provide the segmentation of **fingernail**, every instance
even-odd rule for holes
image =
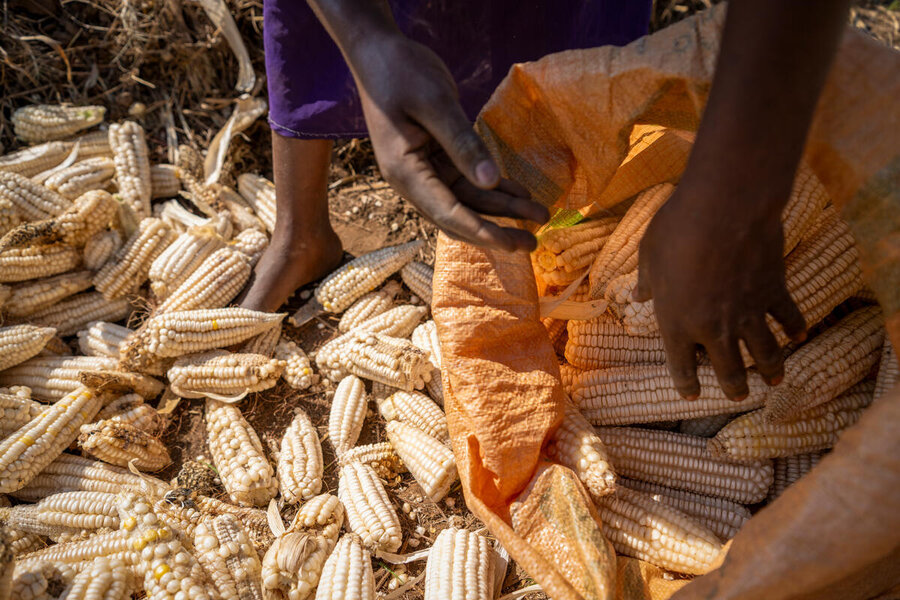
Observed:
[[[809,334],[805,331],[793,337],[792,340],[796,343],[802,343],[806,341]]]
[[[477,182],[483,186],[489,186],[495,184],[499,176],[499,171],[493,160],[483,160],[476,166],[475,173]]]
[[[696,394],[691,394],[687,396],[686,395],[686,400],[689,401],[695,401],[699,398],[699,394],[698,394],[694,393]]]
[[[783,380],[784,376],[780,374],[780,376],[775,377],[770,380],[769,385],[774,386],[776,386],[780,384]]]
[[[737,396],[732,399],[736,402],[740,402],[744,400],[748,397],[748,393],[744,393]]]

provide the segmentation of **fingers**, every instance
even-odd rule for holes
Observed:
[[[637,284],[632,293],[633,299],[637,302],[645,302],[652,299],[652,290],[650,282],[649,252],[642,243],[639,249],[639,254],[638,275]]]
[[[706,349],[717,377],[719,384],[726,396],[733,400],[743,400],[749,395],[746,377],[746,371],[740,353],[737,338],[729,335],[723,335],[714,340],[703,344]]]
[[[791,298],[786,288],[782,288],[781,292],[773,304],[769,307],[768,311],[782,326],[785,332],[792,341],[799,343],[805,341],[807,335],[805,319],[797,306]]]
[[[671,334],[666,331],[661,330],[666,355],[668,370],[674,382],[676,389],[681,396],[689,400],[696,400],[700,393],[700,384],[696,372],[697,366],[696,345],[688,336],[681,334]]]
[[[757,369],[769,385],[777,385],[783,377],[784,370],[782,352],[764,317],[760,317],[751,321],[739,334],[746,344],[750,354],[753,358]]]

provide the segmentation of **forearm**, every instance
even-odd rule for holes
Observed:
[[[395,22],[387,0],[307,0],[309,5],[341,51],[351,70],[358,79],[358,63],[364,44],[379,39],[386,39],[402,35]]]
[[[684,182],[689,184],[692,178],[700,178],[725,192],[736,188],[753,190],[753,202],[747,202],[738,192],[720,200],[718,207],[723,210],[738,210],[751,217],[779,214],[787,200],[794,174],[801,155],[814,110],[843,30],[849,4],[848,0],[835,0],[814,3],[778,0],[732,0],[729,6],[716,73]]]

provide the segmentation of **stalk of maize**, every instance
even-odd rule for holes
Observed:
[[[264,224],[269,233],[274,233],[276,220],[276,193],[274,184],[263,177],[254,174],[244,173],[238,177],[238,190],[240,194],[253,209],[256,215]]]
[[[341,466],[338,490],[338,497],[345,508],[349,529],[361,537],[363,544],[368,548],[376,548],[391,552],[398,550],[402,541],[402,534],[398,516],[379,478],[371,467],[357,462],[353,462]]]
[[[52,306],[60,301],[73,295],[84,291],[91,287],[93,273],[89,271],[78,271],[23,283],[13,286],[10,298],[5,307],[5,313],[12,317],[22,318]]]
[[[242,231],[236,236],[232,242],[234,248],[246,255],[252,267],[256,265],[269,244],[269,239],[267,235],[258,229],[250,228]]]
[[[726,424],[732,420],[733,415],[727,414],[721,414],[684,420],[679,425],[678,432],[705,438],[711,438],[723,428]]]
[[[718,414],[731,414],[760,408],[765,405],[768,389],[761,377],[752,372],[748,378],[749,396],[738,403],[729,398],[722,392],[712,366],[698,365],[697,375],[701,385],[700,397],[695,400],[686,400],[677,392],[666,365],[636,365],[586,371],[575,378],[569,390],[574,403],[591,423],[599,425],[614,425],[635,424],[695,418]]]
[[[78,376],[81,370],[94,369],[115,368],[116,360],[106,357],[64,357],[53,356],[51,357],[35,357],[0,373],[0,385],[9,386],[25,386],[30,387],[35,398],[51,401],[55,401],[68,395],[82,386]]]
[[[538,247],[532,254],[532,262],[537,278],[545,285],[561,286],[567,285],[579,277],[583,272],[595,259],[618,224],[619,219],[615,217],[606,217],[601,219],[585,221],[569,227],[550,229],[540,235]]]
[[[209,226],[201,226],[192,228],[186,232],[179,235],[152,263],[148,275],[151,282],[151,289],[158,300],[163,300],[189,278],[206,259],[215,252],[225,247],[225,241]]]
[[[363,378],[383,383],[405,390],[422,389],[427,381],[431,379],[433,367],[426,354],[407,340],[365,331],[361,331],[352,334],[346,345],[341,348],[342,354],[339,358],[341,367],[348,372]]]
[[[56,328],[57,334],[64,337],[72,335],[83,329],[90,323],[96,321],[118,321],[127,317],[131,312],[131,307],[128,298],[124,297],[108,301],[100,292],[86,292],[66,299],[30,315],[29,319],[33,324]]]
[[[583,321],[574,320],[568,322],[568,340],[565,346],[565,357],[569,363],[583,369],[593,369],[631,365],[636,363],[649,364],[665,364],[666,358],[661,335],[640,336],[629,333],[624,326],[606,312],[597,318]]]
[[[390,481],[396,478],[398,474],[406,470],[401,460],[390,442],[380,442],[378,443],[356,446],[347,451],[338,458],[338,462],[342,466],[351,462],[357,462],[372,467],[378,477],[386,481]]]
[[[71,201],[57,193],[30,179],[16,173],[0,171],[0,198],[4,198],[13,205],[24,221],[37,221],[50,218],[62,213],[71,205]]]
[[[47,406],[35,401],[24,395],[0,393],[0,439],[4,439],[13,433],[39,415]]]
[[[94,285],[109,301],[134,292],[144,283],[148,277],[151,264],[167,246],[175,240],[175,234],[167,225],[158,219],[148,218],[141,221],[138,231],[129,239],[112,260],[104,265],[94,276]]]
[[[815,452],[807,454],[797,454],[789,456],[776,458],[774,461],[774,481],[772,486],[769,491],[766,501],[770,503],[778,497],[791,485],[797,481],[812,469],[819,461],[825,452]]]
[[[155,164],[150,166],[151,199],[170,198],[178,195],[181,188],[181,183],[177,175],[175,165],[169,164]]]
[[[265,555],[262,566],[262,577],[264,593],[267,600],[304,600],[311,597],[319,583],[326,560],[336,545],[344,517],[343,507],[336,497],[330,494],[321,494],[310,499],[301,507],[288,531],[281,531]],[[279,514],[277,524],[283,529]]]
[[[344,333],[356,328],[362,323],[393,308],[395,298],[402,289],[396,281],[388,281],[381,289],[364,295],[354,302],[342,315],[338,325],[338,330]]]
[[[441,531],[437,537],[429,554],[426,566],[424,596],[425,600],[463,599],[472,600],[490,600],[494,599],[495,577],[495,552],[486,537],[467,530],[450,527]]]
[[[59,215],[45,220],[23,224],[6,234],[0,241],[0,248],[4,249],[8,248],[59,242],[81,249],[91,237],[108,227],[116,217],[117,207],[115,200],[108,192],[101,190],[89,191],[75,199],[69,208]]]
[[[165,386],[157,380],[140,374],[108,370],[84,370],[79,373],[78,378],[81,383],[90,389],[115,394],[137,394],[148,400],[153,399],[161,394]]]
[[[416,480],[427,496],[435,502],[440,501],[449,491],[451,486],[458,478],[457,468],[452,450],[439,440],[429,435],[417,427],[401,421],[389,421],[386,425],[386,432],[389,440],[406,467]]]
[[[264,454],[262,445],[257,435],[236,406],[213,400],[206,400],[206,417],[208,441],[213,460],[223,485],[232,501],[243,506],[262,506],[274,497],[278,490],[278,481],[272,468]]]
[[[308,356],[297,344],[290,340],[281,340],[275,348],[274,357],[278,360],[284,362],[285,366],[282,377],[289,386],[296,390],[304,390],[308,388],[314,383],[315,379]]]
[[[20,248],[10,248],[0,252],[0,282],[15,282],[26,281],[59,274],[76,268],[81,263],[81,254],[76,248],[63,244],[55,244],[31,246]]]
[[[342,312],[366,293],[371,291],[409,262],[423,246],[423,242],[418,240],[397,246],[388,247],[362,255],[336,270],[324,279],[315,292],[317,301],[329,312]]]
[[[853,312],[793,353],[785,362],[785,380],[770,392],[765,409],[767,418],[771,421],[787,421],[800,415],[804,411],[831,400],[865,377],[878,362],[885,335],[881,310],[876,306],[869,306]]]
[[[222,600],[263,600],[261,581],[262,566],[246,532],[237,518],[229,514],[202,521],[197,527],[194,534],[193,545],[197,552],[197,559],[210,576]]]
[[[299,409],[282,437],[277,465],[277,473],[282,496],[287,504],[295,504],[319,494],[321,490],[324,467],[321,445],[316,430],[306,413]]]
[[[418,261],[411,261],[401,268],[400,272],[401,278],[406,286],[426,304],[430,306],[433,294],[432,283],[434,272],[433,267]]]
[[[672,194],[675,186],[665,183],[653,187],[639,194],[597,255],[589,270],[589,279],[592,298],[603,297],[607,284],[616,277],[634,270],[637,266],[638,248],[641,239],[653,216]]]
[[[662,568],[686,574],[701,575],[714,568],[716,560],[722,550],[722,544],[714,533],[687,515],[648,495],[621,486],[615,493],[596,500],[596,506],[603,523],[604,534],[619,553],[646,561]]]
[[[375,397],[379,412],[386,421],[398,420],[417,427],[432,437],[449,446],[450,439],[446,417],[440,407],[428,397],[418,392],[409,392],[398,390],[385,397]]]
[[[875,399],[879,398],[892,389],[900,378],[900,364],[889,337],[885,335],[885,338],[878,369],[874,394]]]
[[[595,499],[614,492],[616,488],[616,475],[610,464],[605,446],[590,424],[572,404],[567,402],[563,420],[551,437],[545,449],[548,457],[571,469],[582,482]]]
[[[149,217],[152,213],[150,203],[152,192],[152,183],[148,149],[143,128],[135,122],[127,121],[120,124],[111,124],[109,128],[109,142],[115,164],[117,186],[124,203],[132,210],[138,219]]]
[[[159,313],[185,310],[223,308],[235,298],[249,279],[252,269],[249,259],[241,252],[231,247],[225,247],[212,254],[198,266],[196,270],[167,297],[156,309]]]
[[[115,422],[126,424],[152,435],[160,433],[165,424],[165,417],[151,406],[145,403],[143,398],[137,394],[127,394],[113,401],[101,410],[96,417],[97,421],[109,420]]]
[[[123,242],[121,235],[117,230],[106,230],[98,233],[88,239],[84,247],[83,254],[84,265],[88,270],[97,271],[100,269],[121,249]]]
[[[185,398],[200,398],[205,397],[230,402],[242,399],[249,393],[257,392],[274,387],[284,368],[284,362],[260,355],[248,354],[235,354],[222,350],[214,350],[183,357],[177,360],[167,373],[171,388],[174,393]]]
[[[782,212],[781,218],[785,241],[784,248],[784,255],[788,255],[814,227],[816,222],[830,200],[826,190],[810,167],[802,161],[798,168],[788,202]]]
[[[259,354],[268,357],[273,357],[282,334],[281,327],[274,327],[252,338],[239,346],[240,353]]]
[[[363,382],[358,377],[351,375],[341,380],[336,389],[332,399],[328,423],[328,433],[330,441],[338,459],[345,452],[355,445],[364,423],[367,411],[368,400]]]
[[[56,329],[25,324],[0,327],[0,372],[26,361],[37,355],[56,334]]]
[[[0,443],[0,493],[7,493],[15,491],[23,487],[60,454],[77,436],[80,426],[91,419],[100,409],[102,402],[100,397],[82,387],[65,396]]]
[[[90,567],[77,574],[63,596],[64,600],[129,600],[137,588],[133,569],[121,560],[104,557],[98,557],[91,562]]]
[[[672,432],[624,427],[602,427],[595,430],[606,445],[607,452],[618,475],[630,478],[743,503],[755,503],[765,498],[773,478],[773,469],[771,461],[757,461],[750,463],[736,464],[713,456],[707,449],[707,439]]]
[[[45,187],[58,193],[66,199],[73,200],[88,191],[105,188],[112,179],[115,172],[115,165],[111,158],[104,156],[98,156],[79,161],[49,176],[44,182]]]
[[[369,554],[364,548],[359,536],[351,533],[342,536],[333,552],[328,558],[324,566],[321,579],[315,595],[315,600],[375,600],[375,582]]]
[[[751,516],[750,511],[744,506],[724,499],[707,496],[636,480],[620,479],[619,483],[627,488],[650,495],[653,499],[685,514],[713,532],[722,541],[730,540]]]
[[[138,469],[151,472],[159,471],[173,462],[164,444],[148,433],[130,424],[111,419],[82,426],[78,438],[79,447],[87,454],[105,462],[118,466],[125,467],[132,464]]]
[[[123,366],[129,369],[140,370],[159,358],[173,358],[237,344],[279,325],[284,317],[284,313],[265,313],[242,308],[220,308],[170,312],[151,317],[124,345],[121,352]]]
[[[46,536],[56,541],[62,537],[75,536],[85,531],[105,530],[113,530],[119,527],[119,519],[116,504],[116,495],[103,492],[93,492],[77,491],[53,494],[32,505],[21,505],[10,508],[0,508],[0,517],[6,525],[20,531]]]
[[[62,453],[25,486],[12,494],[18,499],[31,502],[37,501],[51,494],[72,491],[85,491],[115,493],[122,491],[139,491],[148,485],[158,494],[169,487],[163,481],[147,476],[138,477],[127,470],[97,461],[66,453]]]
[[[14,112],[11,119],[16,136],[21,140],[29,144],[57,140],[69,137],[84,129],[89,128],[103,122],[106,110],[104,106],[87,105],[81,106],[37,104],[21,107]]]
[[[869,380],[854,386],[833,400],[817,405],[798,414],[788,422],[770,423],[764,410],[755,411],[739,417],[727,425],[709,441],[709,450],[715,456],[734,461],[752,461],[814,452],[832,447],[845,429],[856,423],[865,407],[873,401],[874,383]]]
[[[88,328],[78,332],[77,336],[80,351],[87,356],[102,356],[118,358],[120,353],[120,348],[127,337],[134,332],[129,328],[111,323],[100,321],[90,323]]]

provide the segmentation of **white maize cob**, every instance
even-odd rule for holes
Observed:
[[[227,514],[201,521],[194,532],[193,543],[198,560],[210,576],[222,600],[263,600],[261,581],[262,566],[247,532],[243,528],[239,519],[233,515]]]
[[[31,399],[27,395],[16,393],[12,394],[0,393],[0,439],[4,439],[39,415],[47,406]]]
[[[151,406],[145,403],[143,398],[137,394],[126,394],[111,402],[99,412],[96,418],[97,421],[108,420],[126,424],[152,435],[159,434],[165,424],[165,417]]]
[[[127,121],[123,123],[110,124],[108,134],[116,171],[116,181],[119,192],[124,202],[139,219],[151,216],[151,209],[152,183],[148,149],[143,128],[135,122]]]
[[[59,194],[28,178],[15,173],[0,171],[0,198],[4,198],[13,205],[24,221],[37,221],[50,218],[62,213],[71,205],[71,201],[65,198]]]
[[[343,507],[336,497],[330,494],[322,494],[309,499],[301,507],[287,531],[281,532],[266,553],[262,565],[262,578],[264,593],[267,600],[305,600],[311,597],[319,582],[326,560],[336,545],[344,517]],[[277,524],[283,529],[279,515]]]
[[[388,281],[381,289],[364,295],[353,303],[342,315],[338,325],[339,331],[346,333],[366,321],[391,309],[394,305],[394,299],[401,290],[400,285],[395,281]]]
[[[160,395],[165,387],[163,383],[150,377],[135,373],[109,370],[90,370],[82,370],[78,375],[79,381],[90,389],[116,394],[137,394],[147,400],[153,399]]]
[[[592,262],[603,247],[619,221],[619,217],[606,217],[601,219],[585,221],[571,226],[551,229],[539,234],[537,249],[531,255],[532,264],[538,281],[545,285],[560,286],[567,285],[579,277]]]
[[[25,148],[0,156],[0,172],[13,172],[25,177],[31,177],[55,167],[64,161],[70,153],[71,148],[64,142],[54,141]]]
[[[148,277],[151,264],[167,246],[175,240],[175,234],[167,225],[158,219],[148,218],[141,221],[138,231],[129,239],[112,260],[106,263],[94,276],[94,286],[109,300],[132,293],[144,283]]]
[[[0,252],[0,282],[17,282],[55,275],[69,271],[77,267],[81,261],[81,254],[76,248],[63,244],[58,243],[46,245],[38,245],[19,248],[10,248]]]
[[[0,284],[0,309],[2,309],[10,297],[13,289],[9,286]]]
[[[117,230],[106,230],[98,233],[91,237],[86,243],[83,251],[85,267],[90,270],[97,271],[101,268],[121,249],[123,242],[121,235]]]
[[[17,561],[10,588],[10,598],[14,600],[56,600],[58,591],[69,588],[77,573],[70,565],[55,563],[51,561],[30,560],[25,563]]]
[[[338,490],[338,496],[345,509],[349,528],[361,537],[363,543],[366,547],[380,549],[390,552],[398,550],[402,541],[402,534],[398,516],[379,478],[371,467],[357,462],[353,462],[341,466]]]
[[[37,570],[45,562],[61,569],[65,569],[67,578],[66,584],[70,583],[76,572],[85,568],[94,560],[99,557],[106,557],[123,560],[129,564],[136,564],[139,555],[132,547],[131,532],[123,530],[96,534],[85,539],[70,541],[49,546],[21,556],[17,565],[17,573],[21,567],[22,572]]]
[[[7,248],[60,242],[81,249],[91,237],[108,227],[116,217],[117,205],[112,196],[104,190],[94,190],[87,192],[76,198],[69,208],[57,216],[43,220],[21,225],[5,234],[0,242],[0,247]]]
[[[176,289],[212,254],[225,246],[225,242],[210,225],[192,228],[178,236],[153,262],[148,273],[151,284],[151,289],[158,300],[163,300]]]
[[[341,466],[353,462],[358,462],[372,467],[378,477],[386,481],[393,480],[406,469],[390,442],[378,442],[378,443],[355,446],[340,456],[337,461]]]
[[[22,488],[61,453],[77,436],[80,426],[91,419],[101,408],[101,399],[95,394],[82,387],[65,396],[0,443],[0,493],[8,493]]]
[[[434,272],[433,267],[418,261],[412,261],[405,265],[400,271],[401,278],[406,286],[426,304],[430,306],[433,294],[432,283]]]
[[[572,470],[595,499],[614,492],[616,488],[616,475],[610,463],[605,446],[590,424],[572,404],[567,401],[562,422],[552,435],[546,447],[547,456]]]
[[[878,369],[874,394],[874,398],[878,399],[893,388],[897,383],[900,378],[900,364],[889,337],[886,334]]]
[[[115,493],[76,491],[53,494],[32,505],[21,505],[10,508],[0,508],[0,517],[6,525],[20,531],[46,536],[56,541],[67,536],[76,536],[86,531],[118,529],[119,522]]]
[[[810,231],[830,200],[826,190],[810,167],[802,161],[797,170],[790,197],[782,212],[781,218],[785,241],[783,254],[788,255]]]
[[[616,493],[596,500],[596,505],[603,524],[604,534],[610,541],[618,553],[637,558],[666,569],[682,573],[701,575],[712,569],[722,549],[722,544],[714,533],[685,514],[648,495],[621,486]]]
[[[343,379],[338,385],[332,398],[328,425],[329,439],[338,459],[345,452],[355,445],[362,428],[366,416],[368,400],[363,382],[358,377],[351,375]]]
[[[172,391],[179,396],[186,398],[199,398],[206,397],[231,402],[244,398],[247,394],[271,388],[276,384],[284,368],[284,362],[260,355],[248,354],[236,354],[221,350],[214,350],[186,356],[177,360],[167,373]]]
[[[274,356],[277,360],[285,362],[285,366],[282,377],[289,386],[296,390],[304,390],[310,387],[316,380],[312,370],[310,360],[304,351],[294,342],[290,340],[281,340],[275,348]]]
[[[264,454],[262,445],[257,435],[236,406],[213,400],[206,400],[206,414],[208,445],[221,480],[232,501],[243,506],[263,506],[274,497],[278,490],[278,482],[273,469]]]
[[[19,212],[8,198],[0,197],[0,236],[13,229],[21,223],[22,219]]]
[[[31,388],[33,397],[49,401],[55,401],[73,392],[82,386],[78,376],[81,370],[115,368],[116,360],[106,357],[60,357],[35,357],[0,373],[0,385],[9,386],[21,385]]]
[[[257,216],[264,224],[270,234],[274,232],[276,219],[276,193],[274,184],[263,177],[254,174],[246,173],[238,176],[238,190],[240,194],[253,209]]]
[[[386,425],[386,432],[389,440],[406,467],[429,498],[436,502],[440,501],[449,491],[451,486],[458,478],[457,468],[452,450],[442,442],[414,426],[400,421],[389,421]]]
[[[436,324],[434,320],[428,320],[414,328],[411,336],[411,340],[415,346],[427,352],[430,360],[436,369],[440,369],[442,362],[442,356]]]
[[[57,328],[57,334],[64,337],[72,335],[83,329],[90,323],[96,321],[106,321],[115,322],[125,318],[132,312],[128,297],[107,300],[100,292],[86,292],[63,300],[45,309],[35,312],[29,316],[29,321],[35,324]]]
[[[363,547],[359,536],[351,533],[342,536],[333,552],[329,557],[324,566],[320,583],[316,591],[315,600],[375,600],[375,585],[370,556]]]
[[[54,328],[23,324],[4,327],[0,327],[0,372],[26,361],[37,355],[57,332]]]
[[[47,308],[66,298],[90,288],[93,273],[89,271],[78,271],[23,283],[13,286],[10,297],[3,310],[11,317],[22,318]]]
[[[298,409],[295,416],[282,437],[280,454],[278,458],[277,471],[280,489],[285,502],[292,504],[311,498],[321,491],[324,466],[321,445],[316,431],[306,413]]]
[[[592,369],[631,365],[636,363],[657,364],[665,364],[666,358],[661,336],[657,334],[646,336],[633,335],[609,313],[605,313],[599,317],[589,320],[570,320],[567,327],[568,337],[565,347],[565,356],[568,362],[582,369]],[[609,286],[607,292],[620,281],[616,279]]]
[[[618,475],[702,494],[728,499],[740,503],[754,503],[764,499],[772,482],[773,473],[771,461],[757,461],[750,463],[736,464],[713,456],[707,449],[707,439],[672,432],[624,427],[602,427],[595,430],[606,445],[607,452]]]
[[[92,561],[89,567],[78,573],[60,600],[129,600],[137,589],[134,570],[131,566],[116,558],[98,557]]]
[[[450,439],[446,417],[438,405],[428,397],[418,392],[409,392],[398,390],[385,397],[375,397],[379,412],[386,421],[398,420],[414,426],[448,446]]]
[[[82,130],[103,122],[107,108],[101,106],[87,105],[79,106],[38,104],[21,107],[14,112],[11,119],[16,136],[21,140],[27,143],[33,143],[57,140],[69,137]]]
[[[712,531],[722,541],[730,540],[751,516],[750,511],[742,505],[724,499],[707,496],[650,483],[627,479],[620,479],[619,483],[628,488],[651,495],[653,499],[663,503],[691,517],[701,525]]]
[[[151,199],[170,198],[178,195],[181,188],[181,183],[176,173],[176,169],[175,165],[169,164],[155,164],[150,166]]]
[[[771,502],[781,495],[788,487],[797,481],[812,469],[819,461],[825,452],[816,452],[807,454],[798,454],[785,457],[779,457],[774,460],[774,481],[772,486],[769,491],[766,501]]]
[[[258,229],[250,228],[242,231],[236,236],[232,242],[234,248],[247,256],[250,262],[251,267],[255,266],[269,245],[269,239],[267,235]]]
[[[402,245],[385,248],[358,257],[332,273],[320,284],[316,291],[316,299],[328,312],[342,312],[359,298],[379,285],[411,260],[424,244],[420,241],[414,241]]]
[[[223,308],[231,302],[240,292],[250,277],[252,269],[249,259],[241,252],[231,247],[225,247],[215,252],[200,264],[195,271],[168,296],[155,310],[160,313],[183,310]]]
[[[73,200],[89,190],[103,189],[111,181],[115,171],[115,165],[111,158],[103,156],[98,156],[76,162],[70,166],[55,172],[44,181],[44,185],[49,189],[58,193],[67,199]]]
[[[82,426],[78,439],[79,447],[87,454],[105,462],[118,466],[126,467],[132,464],[139,470],[153,472],[163,469],[172,462],[167,449],[158,439],[133,425],[111,419]]]
[[[268,357],[273,357],[282,335],[281,327],[274,327],[250,339],[239,346],[240,353],[259,354]]]
[[[496,554],[487,538],[468,530],[449,527],[441,531],[435,540],[426,562],[424,600],[462,599],[471,600],[490,600],[494,599]]]
[[[115,358],[119,357],[120,347],[128,336],[134,332],[130,329],[123,326],[101,321],[97,321],[89,324],[88,328],[78,332],[77,336],[80,351],[87,356],[105,356]]]
[[[433,367],[426,354],[407,340],[365,331],[351,333],[346,345],[341,348],[340,365],[345,371],[363,378],[379,382],[409,391],[423,388],[426,382],[431,379]]]

